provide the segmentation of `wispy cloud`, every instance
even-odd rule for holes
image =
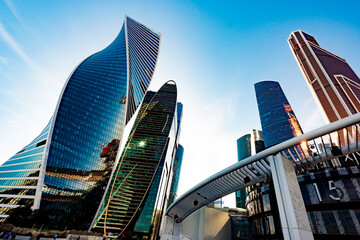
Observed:
[[[302,102],[302,104],[296,113],[298,118],[301,118],[300,121],[303,131],[306,132],[312,130],[321,126],[325,124],[325,123],[322,117],[319,109],[313,97],[309,97]]]
[[[13,1],[9,0],[4,0],[4,2],[8,7],[17,20],[22,24],[23,24],[23,22],[14,4],[13,5]]]
[[[4,27],[2,23],[0,21],[0,36],[8,45],[28,66],[40,79],[45,79],[46,75],[41,68],[34,63],[23,50],[21,47],[13,37]]]
[[[3,65],[9,66],[9,59],[6,58],[2,56],[0,56],[0,63],[5,64]]]

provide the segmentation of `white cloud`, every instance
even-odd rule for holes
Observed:
[[[39,71],[39,69],[37,65],[28,57],[19,45],[14,39],[6,30],[2,24],[1,22],[0,25],[0,35],[6,43],[10,46],[12,50],[20,56],[29,67],[35,71]]]
[[[0,63],[1,63],[7,66],[8,68],[9,64],[9,59],[6,58],[2,56],[0,56]]]
[[[27,54],[24,52],[22,48],[10,33],[6,30],[1,22],[0,23],[0,36],[9,46],[26,64],[37,76],[38,79],[45,83],[50,79],[48,78],[52,78],[51,74],[47,72],[42,69],[29,58]]]
[[[13,5],[13,1],[9,0],[4,0],[5,3],[13,14],[18,21],[22,24],[23,21],[22,20],[14,4]]]

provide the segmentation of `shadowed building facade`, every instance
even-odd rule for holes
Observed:
[[[176,86],[174,81],[169,81],[162,86],[158,92],[147,92],[120,158],[119,163],[116,168],[96,217],[92,225],[92,230],[102,232],[117,232],[122,236],[131,237],[131,239],[157,239],[160,233],[160,228],[169,197],[174,168],[174,163],[178,146],[178,131],[179,125],[176,108],[177,104],[177,93]]]
[[[76,67],[69,77],[62,91],[54,114],[49,123],[38,137],[3,164],[0,168],[0,202],[1,206],[0,217],[4,220],[12,208],[25,204],[32,204],[34,208],[49,212],[49,228],[62,229],[69,227],[85,230],[89,227],[99,205],[113,168],[117,163],[117,152],[122,136],[124,127],[135,111],[145,94],[153,74],[158,56],[160,40],[160,34],[155,32],[129,17],[125,17],[125,21],[119,34],[109,46],[87,58]]]

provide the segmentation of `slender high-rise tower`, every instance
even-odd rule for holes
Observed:
[[[177,130],[178,126],[176,113],[177,89],[174,81],[169,81],[162,86],[158,92],[148,92],[145,97],[135,121],[113,176],[107,189],[100,207],[92,225],[93,231],[108,232],[117,232],[126,236],[130,235],[135,239],[157,239],[163,216],[169,197],[171,180],[173,173],[173,168],[177,146]]]
[[[173,178],[171,184],[169,200],[167,206],[169,206],[176,200],[177,196],[178,187],[180,176],[181,169],[184,150],[183,146],[179,144],[176,152],[173,167]]]
[[[320,109],[324,118],[328,123],[333,122],[358,112],[360,111],[360,79],[352,69],[346,60],[320,47],[318,43],[314,37],[300,30],[292,32],[288,40],[290,47],[299,66],[306,80],[306,82]]]
[[[253,128],[252,132],[241,137],[237,140],[237,146],[238,160],[239,162],[244,159],[253,155],[265,149],[264,141],[263,138],[262,131],[254,129]],[[246,193],[246,189],[237,190],[235,195],[236,199],[236,207],[239,208],[246,208],[246,203],[245,205],[247,195]]]
[[[174,202],[177,196],[178,185],[179,181],[182,163],[183,156],[184,152],[184,149],[182,145],[178,144],[178,147],[175,154],[175,157],[173,165],[173,178],[171,184],[169,200],[167,204],[169,206]],[[181,124],[182,117],[183,111],[183,104],[181,103],[177,103],[177,128],[176,139],[178,140],[180,136]]]
[[[119,34],[109,46],[87,58],[76,67],[68,79],[61,94],[54,114],[49,123],[38,137],[3,164],[0,168],[0,218],[5,219],[12,208],[27,204],[32,204],[34,209],[46,210],[50,214],[47,228],[59,229],[67,227],[72,224],[78,229],[87,229],[100,203],[114,166],[117,166],[118,156],[118,148],[121,140],[124,127],[134,113],[145,94],[152,78],[158,56],[161,35],[129,17],[125,17],[125,21]]]
[[[360,195],[354,193],[354,189],[359,189],[360,175],[359,156],[357,152],[343,157],[337,158],[306,168],[306,171],[297,172],[297,176],[311,226],[315,239],[357,239],[360,233],[360,208]],[[299,30],[291,33],[288,41],[296,60],[306,80],[307,84],[319,107],[326,122],[333,122],[358,112],[360,108],[360,79],[345,60],[320,47],[318,43],[314,37],[300,30]],[[325,145],[318,149],[325,148],[336,157],[336,151],[340,151],[336,144],[342,145],[347,141],[354,141],[355,131],[346,131],[338,133],[329,138]]]
[[[263,81],[255,84],[255,90],[261,123],[264,142],[266,148],[268,148],[297,136],[303,133],[294,112],[291,107],[279,83],[274,81]],[[267,181],[247,187],[247,193],[248,197],[246,203],[246,207],[248,211],[248,219],[252,227],[252,234],[255,239],[283,239],[280,221],[274,187],[271,179]],[[298,146],[288,153],[287,157],[295,156],[303,154],[306,149]]]
[[[265,146],[267,148],[292,138],[297,136],[303,134],[302,130],[292,109],[279,83],[274,81],[263,81],[255,84],[255,89],[258,106],[262,129]]]

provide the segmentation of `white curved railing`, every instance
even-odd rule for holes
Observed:
[[[167,210],[166,215],[171,217],[180,222],[193,212],[198,209],[221,197],[243,188],[266,180],[271,177],[270,165],[267,157],[275,155],[280,152],[292,160],[294,167],[300,170],[305,170],[315,164],[327,161],[332,159],[332,164],[336,166],[339,160],[336,158],[360,151],[358,141],[360,137],[359,133],[360,113],[353,115],[296,137],[267,149],[257,154],[247,158],[237,163],[222,170],[199,183],[177,199]],[[322,164],[328,164],[327,162]]]

